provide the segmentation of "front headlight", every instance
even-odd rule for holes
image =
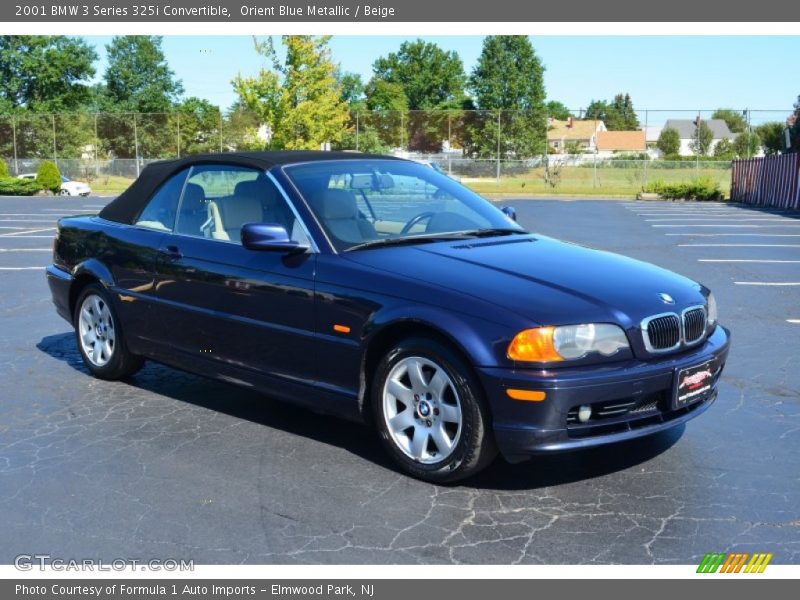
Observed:
[[[712,327],[716,324],[718,315],[717,314],[717,304],[713,293],[709,293],[707,300],[707,321],[709,326]]]
[[[543,327],[525,330],[515,336],[508,348],[507,356],[512,360],[530,362],[554,362],[579,359],[593,353],[610,356],[623,349],[629,348],[627,337],[620,327],[610,324],[582,324],[556,327]]]

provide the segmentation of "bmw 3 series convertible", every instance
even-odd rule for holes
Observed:
[[[375,429],[387,452],[406,473],[433,482],[452,482],[474,475],[499,453],[511,463],[548,453],[595,447],[648,435],[682,424],[705,411],[714,402],[729,348],[729,332],[718,323],[715,297],[702,285],[656,266],[529,232],[518,225],[512,208],[499,208],[435,169],[407,160],[353,153],[274,152],[202,155],[150,164],[131,187],[96,215],[61,218],[47,277],[57,312],[74,327],[77,346],[88,370],[97,377],[112,380],[132,376],[147,359],[265,392],[272,397],[340,417],[362,421]]]

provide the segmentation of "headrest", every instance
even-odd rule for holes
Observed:
[[[234,196],[240,197],[241,196],[257,197],[265,195],[267,190],[265,179],[256,179],[254,180],[248,180],[237,183],[234,189]]]
[[[263,222],[264,217],[262,204],[258,197],[246,195],[240,196],[239,195],[228,197],[219,203],[222,219],[225,224],[226,228],[240,227],[243,223],[258,223]]]
[[[205,207],[205,195],[204,190],[200,185],[192,183],[187,183],[184,189],[182,203],[183,208],[188,208],[188,210],[199,210]]]
[[[322,220],[351,219],[357,219],[358,213],[356,199],[353,193],[347,190],[337,189],[327,189],[316,196],[316,200],[313,204],[315,209]]]

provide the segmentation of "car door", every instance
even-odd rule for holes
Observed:
[[[165,181],[148,200],[144,208],[131,225],[121,225],[107,229],[111,239],[97,250],[107,257],[105,261],[110,267],[119,298],[118,310],[130,343],[135,350],[146,351],[140,344],[152,342],[160,336],[153,308],[157,285],[156,264],[160,255],[159,249],[162,245],[165,235],[174,228],[180,196],[189,170],[185,168]]]
[[[281,379],[312,380],[314,359],[314,283],[315,253],[289,254],[273,251],[252,251],[241,246],[240,231],[244,223],[261,222],[279,223],[298,236],[306,236],[287,199],[263,171],[232,165],[202,165],[193,167],[185,184],[174,231],[165,236],[157,264],[158,280],[156,293],[159,301],[163,344],[188,356],[195,355],[227,366],[253,370]]]

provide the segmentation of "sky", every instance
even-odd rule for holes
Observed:
[[[548,99],[559,100],[574,110],[584,107],[593,99],[611,99],[616,93],[629,92],[637,110],[679,109],[693,111],[726,107],[775,110],[775,114],[755,116],[756,120],[783,120],[800,92],[794,65],[795,57],[800,56],[800,36],[531,36],[535,50],[546,68],[545,83]],[[235,98],[230,82],[236,74],[255,75],[264,61],[254,52],[252,36],[165,36],[163,49],[171,67],[184,85],[186,95],[204,98],[223,107],[231,106]],[[365,81],[371,77],[373,60],[398,49],[402,41],[417,39],[412,36],[334,36],[330,43],[333,58],[345,70],[361,74]],[[421,38],[459,54],[468,74],[474,66],[481,51],[483,36],[441,36]],[[105,68],[105,46],[111,37],[85,37],[96,48],[100,57],[98,76]]]

